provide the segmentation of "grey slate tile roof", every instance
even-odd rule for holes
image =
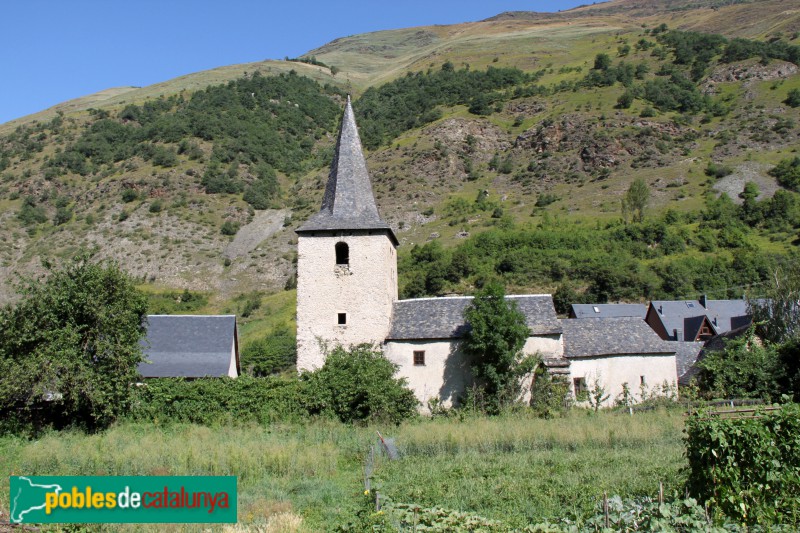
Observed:
[[[674,335],[675,329],[680,329],[683,333],[684,338],[688,338],[687,328],[694,329],[696,334],[699,327],[697,321],[688,321],[685,319],[707,316],[715,330],[719,334],[750,322],[750,318],[747,314],[747,304],[745,300],[707,300],[705,308],[700,300],[682,300],[680,301],[652,301],[651,305],[670,336]]]
[[[348,96],[321,209],[298,229],[296,233],[318,231],[355,230],[386,230],[394,243],[398,242],[390,227],[381,217],[377,209],[352,107]]]
[[[679,341],[671,343],[676,352],[676,361],[678,380],[679,385],[688,385],[691,378],[694,372],[693,369],[694,364],[697,360],[700,353],[704,346],[705,342],[690,342]]]
[[[434,339],[447,339],[463,337],[469,328],[463,316],[464,311],[472,301],[474,297],[447,297],[443,298],[427,298],[396,301],[393,307],[393,318],[388,340]],[[551,295],[522,295],[505,297],[511,301],[516,302],[518,308],[525,316],[527,325],[532,335],[557,334],[561,332],[561,327],[557,318]]]
[[[236,334],[236,317],[232,315],[148,315],[147,334],[142,343],[144,357],[152,363],[139,363],[138,370],[143,377],[186,377],[227,376],[231,358],[231,351]]]
[[[571,304],[572,312],[570,316],[574,318],[600,318],[623,317],[633,317],[644,318],[647,311],[647,304]]]
[[[675,353],[675,349],[670,342],[662,340],[649,326],[643,319],[634,317],[620,317],[618,318],[569,319],[560,320],[563,328],[564,352],[566,358],[575,358],[618,355],[651,354],[666,354]]]
[[[676,343],[677,345],[700,344],[701,348],[691,361],[691,364],[682,371],[679,365],[678,371],[679,381],[679,385],[689,385],[692,378],[699,374],[699,369],[694,365],[701,360],[710,352],[724,350],[728,341],[745,335],[749,329],[749,322],[748,324],[714,336],[703,343]]]

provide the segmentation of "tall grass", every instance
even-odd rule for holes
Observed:
[[[394,427],[354,427],[328,421],[282,426],[231,426],[207,427],[187,424],[161,425],[125,423],[93,436],[77,432],[50,433],[33,442],[9,437],[0,439],[0,475],[238,475],[240,530],[250,525],[269,532],[273,527],[324,532],[348,521],[363,502],[363,467],[368,448],[376,443],[375,429],[394,438],[402,457],[395,462],[379,456],[372,485],[394,501],[469,511],[519,526],[545,519],[590,512],[603,491],[629,496],[657,493],[659,480],[669,489],[679,489],[683,481],[682,416],[668,412],[627,415],[574,413],[564,419],[542,420],[525,415],[455,419],[422,419]],[[8,485],[0,485],[0,511],[8,512]]]

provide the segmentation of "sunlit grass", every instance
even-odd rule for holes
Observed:
[[[394,427],[353,427],[327,421],[265,427],[253,425],[208,427],[181,424],[165,425],[123,423],[93,436],[73,431],[50,433],[32,442],[10,437],[0,438],[0,475],[236,475],[238,480],[240,529],[250,525],[268,531],[285,521],[289,530],[325,531],[349,520],[361,502],[364,462],[370,446],[377,445],[375,430],[395,439],[402,456],[395,462],[378,455],[372,486],[394,501],[438,506],[472,512],[518,525],[591,511],[602,492],[632,496],[657,493],[659,480],[670,490],[681,490],[684,461],[681,434],[684,420],[679,412],[652,412],[633,416],[575,411],[565,418],[545,421],[524,414],[490,418],[478,416],[455,419],[422,419]],[[0,487],[0,511],[7,513],[9,503],[7,485]]]

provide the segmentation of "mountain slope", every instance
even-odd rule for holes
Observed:
[[[741,252],[784,255],[796,249],[792,209],[787,207],[785,225],[777,229],[761,221],[741,229],[746,251],[704,241],[709,231],[700,213],[717,190],[726,190],[737,202],[747,180],[757,182],[763,203],[783,189],[768,171],[794,154],[799,138],[800,109],[785,103],[800,84],[797,65],[779,55],[796,46],[800,17],[789,2],[653,2],[621,0],[553,14],[506,13],[482,22],[387,31],[341,38],[303,56],[307,62],[283,61],[236,65],[190,75],[145,88],[124,88],[86,97],[0,127],[0,282],[18,273],[40,273],[43,261],[60,261],[82,248],[97,246],[100,256],[118,260],[153,292],[189,289],[210,294],[209,310],[239,311],[253,293],[267,294],[291,287],[296,255],[293,228],[318,208],[335,137],[336,118],[347,89],[359,96],[354,103],[380,210],[399,236],[407,274],[402,283],[429,294],[470,290],[484,275],[500,275],[519,291],[552,291],[566,278],[580,290],[590,290],[592,272],[570,270],[568,257],[550,258],[554,271],[531,271],[521,258],[504,257],[470,272],[452,270],[453,261],[421,259],[411,246],[440,241],[446,250],[478,249],[474,236],[513,227],[530,234],[552,226],[587,232],[597,227],[596,242],[612,242],[621,217],[620,202],[634,179],[644,179],[651,191],[650,218],[671,211],[688,214],[675,227],[687,245],[666,258],[660,237],[636,236],[639,256],[631,257],[651,285],[631,284],[642,298],[646,289],[675,295],[702,286],[703,277],[685,287],[665,282],[667,258],[730,262]],[[705,58],[704,41],[684,32],[670,34],[667,28],[724,32],[727,37],[753,37],[787,44],[725,60],[726,44]],[[441,283],[427,283],[436,264],[446,267]],[[11,286],[0,283],[0,302],[12,298]]]

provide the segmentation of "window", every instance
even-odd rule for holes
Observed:
[[[413,362],[414,366],[424,366],[425,364],[425,351],[414,351],[413,354]]]
[[[575,396],[576,401],[587,401],[589,397],[588,396],[588,390],[585,378],[581,377],[577,378],[574,378],[573,381]]]
[[[335,246],[336,261],[336,265],[349,265],[349,245],[343,242],[338,242]]]
[[[346,325],[347,323],[347,317],[346,313],[338,313],[338,325]]]
[[[646,384],[646,380],[644,375],[640,376],[640,384],[641,386],[645,386]]]

